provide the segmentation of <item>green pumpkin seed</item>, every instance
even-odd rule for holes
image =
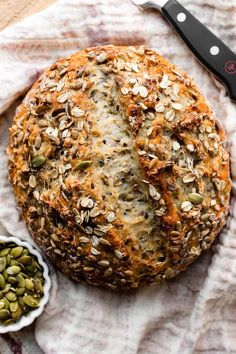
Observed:
[[[42,294],[43,294],[43,286],[41,281],[39,280],[38,279],[39,293]]]
[[[11,254],[13,258],[17,258],[20,257],[23,251],[23,247],[19,246],[18,246],[14,248],[13,248],[10,253]]]
[[[11,287],[11,285],[10,284],[6,284],[6,285],[3,291],[4,294],[8,293]]]
[[[23,297],[19,296],[18,299],[19,306],[20,306],[23,311],[25,310],[26,306],[23,300]]]
[[[22,312],[21,308],[17,303],[17,307],[16,311],[13,311],[12,314],[12,318],[16,321],[18,321],[22,314]]]
[[[5,248],[1,250],[0,253],[0,257],[2,257],[7,256],[10,251],[10,248]]]
[[[8,281],[8,283],[12,284],[10,285],[14,285],[18,282],[17,281],[15,277],[9,276]]]
[[[17,261],[25,266],[31,265],[32,263],[32,259],[33,261],[32,257],[31,257],[27,255],[23,256]]]
[[[0,274],[0,288],[3,289],[5,288],[5,280],[2,274]]]
[[[28,275],[22,271],[20,274],[22,275],[24,279],[28,278]],[[24,267],[23,265],[22,267]],[[25,269],[24,268],[24,270],[25,270]]]
[[[203,196],[198,193],[191,193],[188,195],[188,199],[194,204],[201,204],[203,200]]]
[[[6,258],[5,257],[1,257],[0,260],[0,273],[3,272],[6,266]]]
[[[40,167],[45,163],[46,159],[44,156],[39,156],[35,157],[32,161],[32,165],[34,168],[38,168]]]
[[[42,266],[38,263],[34,256],[31,256],[27,249],[21,246],[17,246],[13,243],[7,243],[7,247],[0,242],[0,320],[1,324],[7,325],[19,320],[22,315],[28,316],[33,309],[39,306],[40,299],[43,294],[43,286],[44,282]]]
[[[41,278],[43,272],[42,268],[41,271],[37,271],[36,275],[38,279],[42,279]]]
[[[84,170],[86,169],[91,165],[92,161],[87,160],[85,161],[81,161],[76,165],[76,169],[80,170]]]
[[[9,319],[3,322],[5,323],[2,323],[6,326],[8,326],[14,323],[14,320],[13,319]]]
[[[17,300],[17,296],[16,295],[13,291],[9,291],[5,296],[7,299],[8,300],[11,302],[13,302]]]
[[[33,281],[29,279],[25,279],[25,286],[27,290],[32,291],[34,289],[34,285]]]
[[[22,256],[26,256],[30,254],[29,253],[28,249],[24,249],[22,255]]]
[[[26,266],[25,269],[27,272],[32,273],[36,273],[37,269],[35,265],[33,264],[29,265],[31,266]]]
[[[41,275],[43,271],[43,270],[41,265],[36,262],[33,263],[37,266],[35,267],[39,270],[37,272],[39,271]],[[38,273],[36,273],[36,274],[37,274]]]
[[[8,310],[4,309],[3,309],[1,310],[0,311],[0,320],[5,320],[9,318],[10,316],[10,312]]]
[[[37,294],[38,292],[39,294],[40,290],[39,282],[35,279],[32,280],[34,286],[34,290]]]
[[[20,288],[24,288],[25,286],[25,280],[21,273],[19,274],[18,274],[16,278],[18,283],[18,287]]]
[[[38,276],[37,280],[38,279],[41,283],[44,283],[44,281],[42,277]]]
[[[11,266],[7,268],[7,273],[10,275],[14,275],[18,274],[21,270],[22,269],[18,266],[15,265]]]
[[[11,259],[9,265],[10,266],[18,265],[19,264],[17,260],[15,259]]]
[[[30,295],[27,295],[23,297],[23,300],[26,305],[32,308],[35,308],[39,306],[39,299],[37,299]]]
[[[4,308],[8,310],[9,310],[10,306],[10,304],[6,297],[3,297],[5,298],[1,301],[3,301],[5,305]]]
[[[25,291],[25,287],[18,287],[20,288],[16,288],[16,295],[19,296],[23,295]]]
[[[19,306],[17,301],[13,302],[11,302],[10,305],[10,311],[12,312],[16,312],[18,308],[18,306]]]
[[[2,273],[3,276],[5,280],[6,282],[8,278],[7,270],[5,268],[3,272]]]
[[[9,253],[6,257],[6,262],[7,266],[9,266],[11,261],[11,257]]]
[[[10,248],[12,248],[16,246],[15,243],[14,243],[11,242],[6,245]]]

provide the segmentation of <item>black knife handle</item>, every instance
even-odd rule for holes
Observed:
[[[200,22],[188,11],[179,3],[175,0],[169,0],[162,8],[163,14],[166,18],[173,26],[200,62],[209,70],[214,73],[223,84],[227,87],[230,96],[232,100],[236,101],[236,55],[218,38]]]

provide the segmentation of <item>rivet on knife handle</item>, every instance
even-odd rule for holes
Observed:
[[[201,62],[209,70],[218,77],[227,88],[230,96],[232,100],[236,101],[236,55],[218,38],[181,5],[175,0],[169,0],[162,9],[163,14],[174,27],[194,54]]]

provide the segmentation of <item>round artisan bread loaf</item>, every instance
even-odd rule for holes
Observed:
[[[26,96],[22,104],[18,109],[10,132],[9,153],[9,173],[17,201],[21,208],[23,217],[33,238],[53,262],[67,275],[74,280],[115,289],[128,289],[174,277],[187,268],[204,250],[208,249],[225,223],[229,207],[231,183],[229,173],[229,155],[225,148],[225,134],[205,100],[189,77],[154,51],[143,47],[119,47],[113,45],[86,49],[58,61],[45,71]]]

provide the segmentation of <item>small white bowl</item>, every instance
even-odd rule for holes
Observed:
[[[27,316],[27,317],[23,315],[20,320],[15,323],[6,326],[0,325],[0,334],[17,331],[29,325],[39,316],[40,316],[43,311],[45,306],[49,299],[49,292],[51,285],[51,281],[49,277],[49,271],[47,265],[44,261],[41,255],[31,244],[26,241],[22,241],[16,237],[12,237],[4,236],[0,235],[0,241],[7,242],[5,243],[13,242],[17,245],[27,248],[29,250],[30,254],[34,255],[37,259],[38,263],[42,266],[43,270],[44,286],[43,284],[44,294],[39,303],[39,307],[31,311]]]

